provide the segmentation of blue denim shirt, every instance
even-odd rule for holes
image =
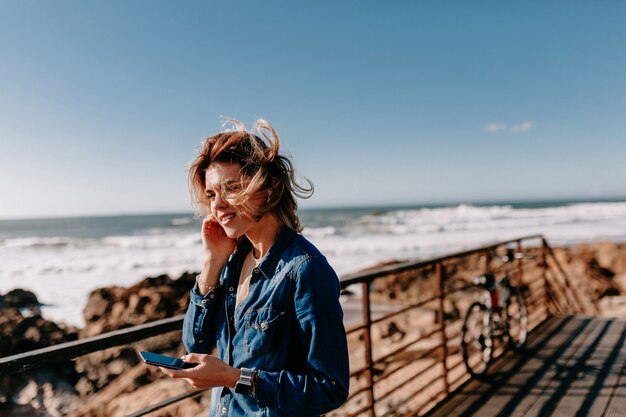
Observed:
[[[245,238],[225,264],[220,277],[220,286],[204,296],[199,295],[197,287],[193,288],[183,327],[183,341],[188,352],[209,353],[213,346],[217,345],[217,355],[226,363],[237,368],[246,367],[258,371],[255,395],[242,395],[229,388],[213,388],[209,416],[316,416],[339,407],[347,398],[349,386],[349,366],[346,335],[343,323],[343,313],[339,301],[339,282],[336,274],[322,254],[301,235],[285,227],[267,254],[253,271],[248,296],[235,308],[236,292],[243,261],[251,246]]]

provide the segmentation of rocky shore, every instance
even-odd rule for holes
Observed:
[[[108,349],[31,372],[14,375],[0,375],[0,416],[123,416],[170,397],[192,391],[185,382],[167,378],[155,368],[142,364],[135,353],[140,350],[150,350],[177,356],[184,354],[180,332],[173,332],[128,346]],[[49,321],[42,317],[36,295],[27,291],[15,290],[0,296],[0,356],[6,356],[91,336],[183,313],[187,307],[189,290],[193,285],[195,274],[187,273],[175,279],[164,275],[148,278],[128,288],[116,287],[102,288],[92,292],[83,313],[86,326],[80,329]],[[556,256],[568,265],[574,276],[585,278],[594,298],[598,300],[605,315],[626,315],[626,243],[587,243],[568,248],[555,248]],[[373,298],[376,302],[389,304],[400,303],[418,295],[428,284],[408,275],[399,275],[375,282]],[[156,416],[205,416],[208,408],[209,393],[173,405],[151,415]],[[450,265],[451,273],[468,278],[480,271],[480,259],[469,257],[461,263]],[[410,324],[393,322],[375,338],[396,341],[403,336]]]
[[[0,416],[88,416],[99,417],[129,414],[164,399],[192,390],[182,381],[174,381],[164,376],[157,368],[144,365],[137,356],[137,351],[150,350],[177,356],[184,354],[180,331],[147,339],[133,345],[108,349],[26,373],[0,377]],[[115,287],[97,289],[91,293],[83,312],[86,326],[80,330],[43,319],[35,295],[21,290],[16,290],[0,297],[0,356],[6,356],[133,326],[183,313],[188,303],[188,293],[194,282],[195,274],[184,274],[175,280],[165,275],[147,278],[129,288]],[[165,415],[204,415],[208,406],[208,398],[189,400],[168,408]]]

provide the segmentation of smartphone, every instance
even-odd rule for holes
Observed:
[[[179,358],[178,358],[154,353],[150,352],[142,351],[139,354],[143,361],[147,364],[159,366],[166,368],[173,369],[186,369],[195,367],[198,364],[192,363],[188,363]]]

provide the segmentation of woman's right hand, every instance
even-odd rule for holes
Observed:
[[[203,220],[202,229],[202,238],[203,248],[205,252],[205,261],[208,262],[225,263],[229,256],[234,251],[236,244],[236,240],[227,236],[224,230],[212,214],[210,214]]]

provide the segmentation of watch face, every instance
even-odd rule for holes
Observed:
[[[235,392],[239,394],[245,394],[245,395],[249,394],[251,387],[251,385],[242,382],[238,382],[235,387]]]

